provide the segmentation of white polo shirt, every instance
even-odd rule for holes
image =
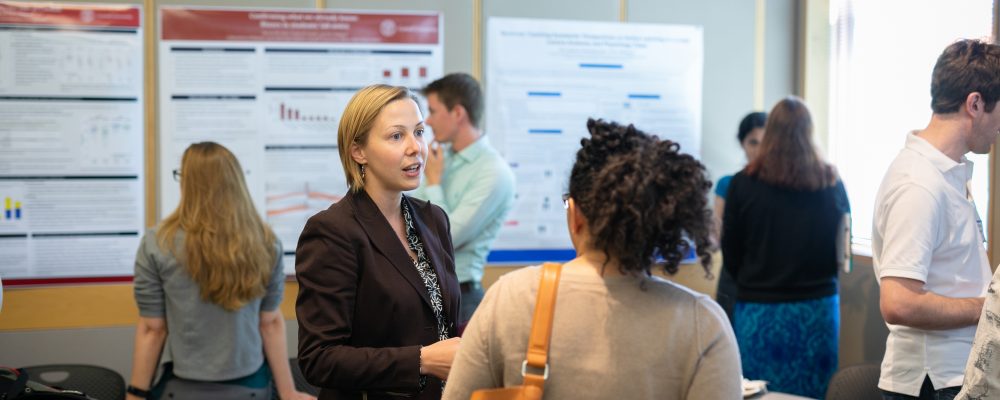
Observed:
[[[884,277],[902,277],[925,282],[926,290],[942,296],[957,298],[984,296],[991,276],[984,245],[982,223],[967,187],[972,176],[973,163],[963,156],[961,163],[955,162],[925,140],[910,132],[905,145],[888,169],[877,194],[874,213],[872,246],[875,274],[879,280]],[[971,326],[950,330],[929,331],[898,325],[887,324],[889,331],[879,384],[880,389],[917,397],[925,376],[929,376],[936,389],[962,385],[964,368],[971,349],[976,327]]]

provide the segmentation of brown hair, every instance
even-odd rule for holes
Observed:
[[[430,83],[421,92],[426,96],[435,93],[450,112],[457,104],[463,106],[473,127],[479,128],[483,112],[484,104],[482,89],[478,81],[470,75],[465,73],[452,73]]]
[[[711,212],[707,206],[707,194],[712,185],[708,179],[704,165],[690,155],[682,153],[677,143],[644,133],[632,125],[624,126],[590,118],[586,124],[591,136],[582,140],[570,177],[569,193],[587,220],[593,246],[607,255],[609,260],[618,260],[621,273],[640,272],[648,274],[659,256],[667,273],[675,273],[681,260],[694,248],[707,273],[713,245],[710,239]]]
[[[817,190],[833,185],[838,178],[834,168],[822,160],[814,145],[812,138],[813,126],[811,115],[805,103],[797,97],[790,96],[778,102],[768,115],[764,135],[758,155],[746,168],[746,173],[768,184],[798,190]]]
[[[181,198],[177,209],[161,222],[157,234],[158,244],[179,258],[194,282],[199,286],[202,299],[230,311],[239,309],[253,299],[263,296],[277,260],[276,237],[256,211],[246,186],[243,170],[235,156],[223,146],[213,142],[203,142],[190,145],[183,154],[181,166]],[[183,254],[178,254],[176,235],[179,230],[184,232]]]
[[[963,39],[949,45],[938,58],[932,74],[931,93],[932,99],[931,106],[934,113],[943,114],[958,112],[970,93],[979,92],[983,98],[986,112],[992,112],[1000,96],[1000,46],[976,40]]]
[[[416,97],[405,87],[376,84],[360,89],[351,99],[344,110],[339,124],[338,135],[338,149],[347,182],[352,191],[356,193],[362,190],[364,186],[361,171],[361,166],[351,157],[351,144],[362,146],[366,143],[368,135],[381,111],[389,104],[394,101],[404,99],[410,99],[417,103]]]

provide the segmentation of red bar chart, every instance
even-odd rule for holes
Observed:
[[[279,121],[297,121],[320,122],[332,121],[336,118],[327,115],[309,114],[301,113],[299,109],[286,105],[283,101],[279,105]]]

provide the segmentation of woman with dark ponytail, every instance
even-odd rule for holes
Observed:
[[[547,398],[706,399],[741,399],[739,356],[732,331],[723,310],[708,297],[651,275],[654,266],[672,274],[693,246],[706,272],[710,261],[712,220],[706,197],[711,186],[703,165],[691,156],[680,152],[679,145],[626,126],[588,119],[589,138],[582,139],[571,174],[565,201],[569,233],[577,256],[563,266],[554,314],[545,393]],[[468,399],[473,390],[522,384],[521,372],[540,278],[540,267],[529,267],[505,275],[490,288],[469,324],[445,389],[444,399]]]

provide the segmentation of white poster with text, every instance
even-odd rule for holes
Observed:
[[[337,130],[343,109],[358,88],[377,83],[405,86],[416,91],[443,73],[442,15],[435,13],[265,10],[172,7],[160,8],[159,80],[160,84],[160,218],[172,213],[179,201],[179,185],[173,181],[172,171],[180,167],[182,153],[192,142],[215,141],[229,148],[241,162],[254,203],[283,243],[286,273],[294,274],[294,253],[299,234],[308,218],[339,200],[348,191],[337,148]]]
[[[487,90],[487,134],[513,168],[517,181],[517,202],[502,229],[490,257],[490,263],[518,263],[572,258],[571,244],[566,228],[561,196],[567,189],[569,173],[582,138],[587,137],[586,122],[588,118],[602,119],[635,126],[642,130],[679,143],[682,151],[698,157],[700,152],[703,54],[702,28],[694,26],[498,18],[491,18],[488,25]]]
[[[0,207],[0,276],[10,285],[83,281],[97,277],[126,279],[133,274],[134,257],[144,227],[143,76],[141,8],[129,5],[89,5],[0,1]]]

